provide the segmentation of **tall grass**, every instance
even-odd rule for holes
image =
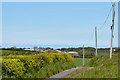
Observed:
[[[74,62],[75,66],[77,66],[82,67],[83,65],[83,58],[74,58]],[[86,65],[91,59],[92,58],[85,58],[84,61]]]
[[[118,54],[114,54],[111,60],[109,57],[109,55],[99,56],[93,58],[89,63],[84,66],[86,67],[94,67],[94,69],[87,71],[85,73],[78,76],[75,78],[118,78]]]

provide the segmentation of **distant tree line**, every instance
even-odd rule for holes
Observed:
[[[18,51],[22,51],[26,48],[20,48],[13,47],[9,48],[2,48],[2,50],[14,50]]]

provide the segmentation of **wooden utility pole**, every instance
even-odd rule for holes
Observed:
[[[83,46],[83,66],[84,64],[84,44]]]
[[[96,57],[97,55],[97,27],[95,27],[95,34],[96,46]]]
[[[115,11],[115,1],[113,4],[113,15],[112,20],[111,33],[111,43],[110,54],[110,58],[112,58],[112,49],[113,37],[113,33],[114,27],[114,23]]]

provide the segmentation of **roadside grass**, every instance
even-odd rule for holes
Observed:
[[[82,66],[84,67],[74,72],[69,75],[64,77],[65,78],[118,78],[118,53],[114,54],[113,55],[113,56],[110,60],[109,55],[100,55],[91,59],[85,66]],[[95,67],[93,69],[87,70],[89,67]],[[77,74],[79,75],[76,75]]]
[[[118,78],[118,54],[114,54],[111,60],[109,57],[109,55],[105,55],[103,56],[101,55],[93,58],[89,63],[84,66],[85,67],[93,67],[95,68],[88,71],[84,72],[84,74],[80,74],[79,76],[75,76],[74,78]]]
[[[75,66],[82,67],[83,65],[83,59],[81,58],[74,58],[73,57]],[[90,58],[85,58],[84,61],[85,65],[86,64],[92,59]]]
[[[81,74],[88,69],[90,68],[88,67],[84,67],[80,69],[74,72],[73,72],[67,76],[63,77],[64,78],[74,78],[75,75]]]

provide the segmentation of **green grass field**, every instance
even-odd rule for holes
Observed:
[[[74,62],[75,66],[80,66],[78,67],[83,66],[83,59],[81,58],[74,58]],[[85,58],[84,61],[85,65],[86,64],[92,59],[88,58]]]
[[[65,78],[118,78],[118,53],[112,55],[114,56],[111,58],[111,60],[109,55],[100,55],[91,59],[87,64],[83,66],[84,67],[74,72],[69,75],[64,77]],[[95,67],[92,69],[87,71],[88,67],[89,69],[91,67]],[[75,75],[78,74],[77,76]]]
[[[94,69],[87,71],[83,74],[80,74],[80,75],[73,78],[117,78],[118,76],[118,54],[114,54],[111,60],[109,57],[109,55],[99,56],[95,57],[92,59],[91,60],[89,63],[84,66],[85,67],[94,67]]]
[[[42,52],[29,51],[22,51],[10,50],[0,50],[0,55],[4,56],[13,55],[25,55],[38,54]],[[1,53],[1,51],[2,51],[2,52]]]

